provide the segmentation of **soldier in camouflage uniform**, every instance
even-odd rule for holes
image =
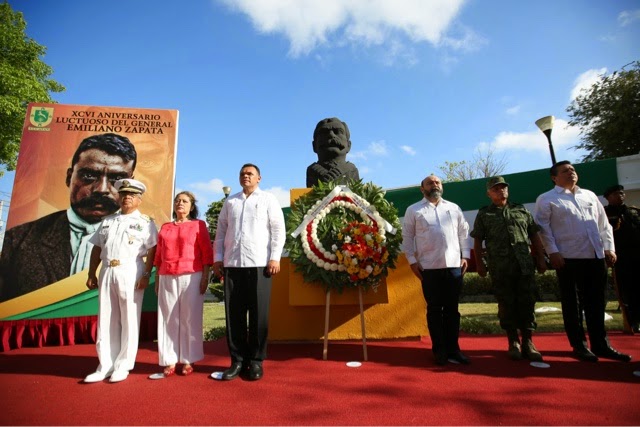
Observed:
[[[542,356],[535,347],[532,341],[532,333],[536,328],[534,309],[536,298],[535,269],[542,273],[546,270],[543,248],[538,232],[539,228],[534,222],[532,215],[523,205],[508,202],[508,184],[501,176],[489,178],[486,185],[487,193],[493,204],[479,210],[475,220],[473,231],[470,235],[474,238],[474,248],[477,272],[480,276],[485,277],[488,269],[498,304],[498,315],[501,327],[507,332],[509,345],[508,350],[509,357],[514,360],[526,358],[532,361],[542,361]],[[483,257],[484,251],[482,246],[483,240],[486,245],[486,266]],[[531,253],[530,245],[533,245],[535,260]],[[522,336],[522,345],[518,333],[518,328]]]

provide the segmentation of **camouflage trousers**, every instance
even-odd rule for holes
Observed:
[[[501,328],[505,330],[511,330],[515,329],[526,330],[535,330],[537,326],[534,312],[537,293],[535,278],[534,274],[523,275],[517,265],[512,264],[508,267],[491,271],[490,274],[494,290],[494,294],[498,303],[498,314]]]

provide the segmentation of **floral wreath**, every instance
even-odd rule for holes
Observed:
[[[382,278],[387,276],[389,268],[395,268],[395,263],[400,251],[401,237],[400,226],[396,208],[384,198],[384,191],[372,183],[363,184],[362,181],[349,181],[346,186],[330,182],[320,182],[308,193],[300,197],[292,204],[287,223],[287,239],[285,247],[288,251],[290,260],[296,267],[296,271],[301,272],[305,281],[319,283],[327,290],[335,289],[341,292],[346,288],[362,287],[376,289]]]

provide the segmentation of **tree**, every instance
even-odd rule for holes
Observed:
[[[216,230],[217,229],[218,217],[220,213],[225,200],[225,197],[223,199],[210,203],[208,209],[205,214],[205,219],[208,225],[209,232],[212,242],[215,240]]]
[[[205,219],[207,223],[210,236],[212,242],[216,241],[215,240],[216,232],[218,222],[218,218],[224,203],[226,199],[226,197],[220,200],[216,201],[209,204],[208,209],[205,214]],[[213,294],[220,299],[224,298],[223,297],[223,289],[220,284],[221,278],[216,278],[212,269],[211,273],[210,282],[214,282],[219,284],[212,291]]]
[[[570,118],[569,125],[580,127],[582,140],[576,147],[590,152],[581,159],[587,161],[637,154],[640,152],[640,61],[636,61],[622,67],[622,69],[602,78],[588,89],[584,89],[579,96],[574,99],[567,109]]]
[[[497,157],[494,150],[490,148],[485,152],[480,149],[476,150],[471,161],[449,162],[445,161],[444,166],[439,167],[444,176],[442,181],[447,182],[467,181],[478,178],[495,176],[500,174],[505,170],[507,163],[504,156]]]
[[[25,35],[26,24],[22,13],[13,11],[7,2],[0,4],[0,177],[4,174],[5,169],[9,171],[14,170],[16,165],[24,119],[29,102],[54,102],[50,96],[50,92],[61,92],[65,90],[64,86],[49,78],[53,71],[51,67],[46,64],[40,59],[46,52],[46,47],[40,45]]]

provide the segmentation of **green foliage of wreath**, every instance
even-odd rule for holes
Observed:
[[[402,238],[401,227],[396,208],[383,197],[385,193],[382,188],[370,183],[363,183],[361,179],[357,181],[351,180],[345,184],[352,192],[366,200],[377,212],[384,219],[396,229],[395,235],[389,232],[385,233],[384,245],[388,254],[378,266],[381,270],[378,275],[356,280],[347,271],[330,271],[320,267],[307,257],[303,248],[302,233],[295,238],[291,235],[300,225],[311,208],[319,201],[325,198],[338,184],[332,181],[326,182],[320,182],[308,193],[300,197],[292,204],[290,213],[287,218],[287,237],[285,248],[288,252],[291,263],[296,266],[296,271],[302,273],[305,282],[321,284],[326,291],[333,290],[340,292],[347,288],[354,288],[361,285],[365,289],[377,286],[382,278],[387,276],[389,269],[395,268],[400,249]],[[349,223],[362,223],[362,218],[352,210],[342,207],[338,207],[331,210],[329,214],[320,220],[317,227],[317,236],[323,247],[329,250],[335,245],[339,246],[343,241],[341,233]]]

